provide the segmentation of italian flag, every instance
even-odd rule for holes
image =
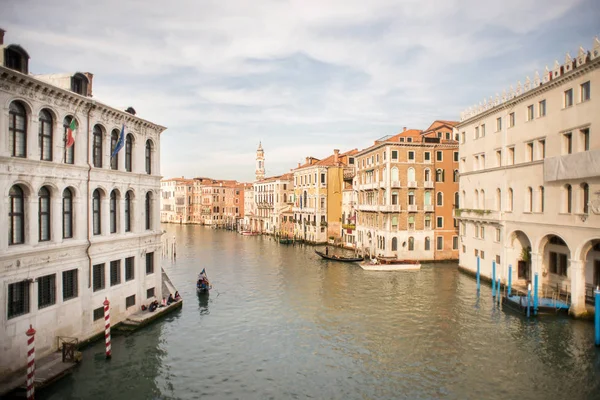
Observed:
[[[74,143],[75,141],[76,131],[75,133],[76,128],[77,128],[75,119],[73,118],[71,122],[69,127],[67,129],[67,139],[66,146],[67,148],[71,147]]]

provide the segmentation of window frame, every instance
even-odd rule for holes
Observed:
[[[31,293],[30,282],[26,280],[21,281],[8,284],[7,293],[7,320],[28,314],[31,310]]]
[[[62,271],[62,283],[63,301],[69,300],[78,297],[78,269],[76,268],[70,270]]]
[[[38,241],[43,242],[52,241],[52,229],[51,206],[52,208],[51,199],[51,192],[46,186],[42,186],[38,193]]]
[[[102,128],[98,125],[94,125],[92,135],[93,141],[92,148],[92,152],[93,166],[96,168],[103,168],[102,156],[103,158],[103,151],[102,147],[103,143],[103,135]]]
[[[53,161],[53,118],[51,113],[46,109],[42,109],[39,114],[38,121],[38,136],[40,155],[40,161]]]
[[[9,246],[14,245],[24,244],[26,236],[25,227],[26,229],[25,222],[26,213],[25,206],[25,198],[26,198],[24,190],[18,185],[13,185],[9,192],[9,233]]]
[[[52,306],[56,304],[56,274],[49,274],[47,275],[41,276],[36,279],[38,286],[38,309],[41,309]]]

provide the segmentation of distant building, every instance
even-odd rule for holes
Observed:
[[[287,211],[291,211],[291,206],[293,202],[293,194],[294,192],[291,172],[283,175],[263,179],[255,182],[253,186],[254,200],[256,207],[255,215],[250,218],[250,229],[255,232],[280,235],[282,218],[281,214]]]
[[[104,331],[103,300],[110,300],[112,324],[119,323],[155,298],[160,299],[163,293],[162,277],[160,264],[161,238],[159,202],[160,194],[160,135],[166,128],[92,99],[92,73],[35,76],[28,73],[29,55],[21,46],[3,44],[4,31],[0,30],[0,103],[4,105],[0,119],[0,188],[5,200],[0,217],[0,324],[0,377],[24,366],[26,358],[25,333],[31,324],[37,330],[35,344],[37,357],[56,351],[60,336],[85,340]],[[118,142],[124,124],[124,146],[115,157],[110,157]]]
[[[556,62],[553,69],[519,84],[513,89],[463,113],[455,131],[460,137],[460,207],[455,214],[460,220],[460,266],[471,271],[475,270],[479,257],[483,276],[492,276],[492,261],[497,264],[497,273],[506,281],[508,277],[508,267],[512,265],[512,280],[518,284],[527,285],[538,273],[540,289],[549,296],[568,293],[572,303],[571,312],[577,315],[585,312],[585,303],[593,298],[593,288],[600,284],[600,136],[598,132],[600,124],[600,41],[596,39],[591,53],[581,48],[574,59],[568,53],[563,64]]]
[[[393,136],[387,136],[378,140],[370,147],[357,153],[355,186],[358,190],[357,245],[367,255],[391,259],[422,260],[449,260],[458,258],[458,229],[453,217],[453,210],[458,194],[458,144],[452,132],[455,122],[447,121],[435,121],[426,131],[410,129]]]

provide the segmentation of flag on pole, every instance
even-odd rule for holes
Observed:
[[[125,136],[124,131],[124,123],[122,126],[122,129],[118,140],[114,150],[113,151],[111,155],[111,158],[115,157],[120,150],[124,147]]]
[[[69,126],[67,129],[67,137],[66,148],[73,146],[75,139],[77,126],[75,118],[72,118]]]

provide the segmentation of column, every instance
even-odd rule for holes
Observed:
[[[542,296],[543,292],[542,288],[544,281],[542,273],[543,267],[543,254],[531,252],[530,254],[531,260],[531,273],[532,291],[533,287],[534,278],[536,273],[538,274],[538,296]],[[514,265],[513,268],[514,271]]]
[[[51,197],[51,213],[50,217],[51,227],[51,241],[55,243],[60,243],[63,239],[62,214],[62,192],[57,192],[56,195]]]
[[[106,236],[110,234],[109,229],[110,231],[110,212],[109,195],[104,195],[101,199],[101,207],[100,211],[101,219],[101,235]]]
[[[121,195],[118,201],[117,214],[118,212],[117,221],[118,226],[117,228],[117,232],[121,234],[125,233],[125,199],[126,191],[125,193],[121,193]]]
[[[570,265],[569,270],[571,282],[571,307],[569,311],[574,317],[580,316],[586,312],[585,299],[585,265],[583,261],[577,260],[570,260]]]
[[[25,222],[25,243],[30,244],[39,243],[39,228],[38,211],[39,203],[38,192],[27,195],[24,202],[25,210],[24,216]]]

